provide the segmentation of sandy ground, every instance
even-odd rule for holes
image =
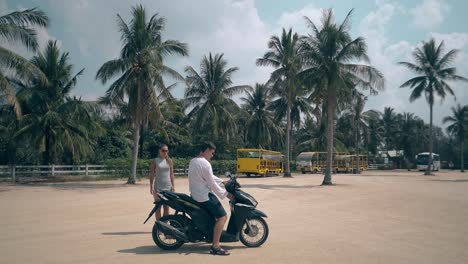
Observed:
[[[212,256],[208,254],[209,244],[186,244],[177,251],[163,251],[156,247],[151,238],[152,224],[142,224],[153,205],[146,180],[130,187],[119,181],[9,185],[4,183],[0,185],[0,263],[157,263],[263,263],[468,263],[468,175],[455,172],[440,172],[435,176],[425,176],[417,172],[378,171],[365,173],[361,175],[335,175],[333,179],[337,186],[321,187],[322,175],[296,175],[292,178],[273,177],[269,178],[239,178],[244,190],[255,196],[259,202],[258,208],[267,214],[270,233],[268,241],[261,248],[246,248],[240,242],[224,245],[232,251],[229,257]],[[188,181],[179,177],[176,181],[177,192],[188,192]]]

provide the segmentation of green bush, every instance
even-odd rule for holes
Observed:
[[[190,162],[191,159],[189,158],[172,158],[173,162],[174,168],[188,168],[188,166]]]
[[[115,171],[112,174],[118,177],[128,177],[131,173],[131,169],[132,159],[118,158],[116,159],[111,159],[104,162],[108,169]],[[236,171],[236,160],[211,160],[214,175],[219,175],[223,174],[228,171],[235,173]],[[147,177],[149,174],[150,159],[138,159],[137,166],[137,177]],[[188,168],[191,158],[172,158],[175,169],[185,168],[186,169]]]
[[[236,173],[237,168],[237,164],[236,160],[212,160],[211,162],[214,174],[219,175],[223,174],[228,171],[229,171],[232,173]]]

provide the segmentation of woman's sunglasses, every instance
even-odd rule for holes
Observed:
[[[168,150],[161,150],[161,152],[168,152]]]

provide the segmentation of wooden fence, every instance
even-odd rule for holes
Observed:
[[[109,168],[104,165],[91,165],[88,164],[84,165],[26,165],[0,166],[0,178],[10,178],[14,182],[20,177],[53,177],[61,175],[66,176],[78,175],[90,177],[109,175],[116,175],[120,174],[123,175],[118,168]],[[179,168],[174,168],[174,173],[176,176],[183,175],[187,175],[187,167],[181,167]],[[149,175],[149,169],[144,169],[137,172],[138,175]],[[128,168],[126,168],[121,170],[128,172]]]

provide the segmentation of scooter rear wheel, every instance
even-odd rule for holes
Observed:
[[[250,219],[245,220],[248,221],[249,225],[246,223],[244,223],[241,229],[239,237],[240,241],[247,247],[258,247],[262,245],[267,239],[269,234],[269,230],[268,226],[266,222],[263,218],[259,217],[255,217]],[[250,224],[251,229],[249,227]]]
[[[158,229],[158,227],[155,222],[152,230],[152,234],[153,240],[158,247],[165,250],[175,250],[181,247],[185,243],[177,239],[168,235],[165,235],[162,231]],[[184,224],[184,220],[181,216],[175,215],[169,215],[161,218],[158,220],[168,224],[176,228],[183,228]]]

